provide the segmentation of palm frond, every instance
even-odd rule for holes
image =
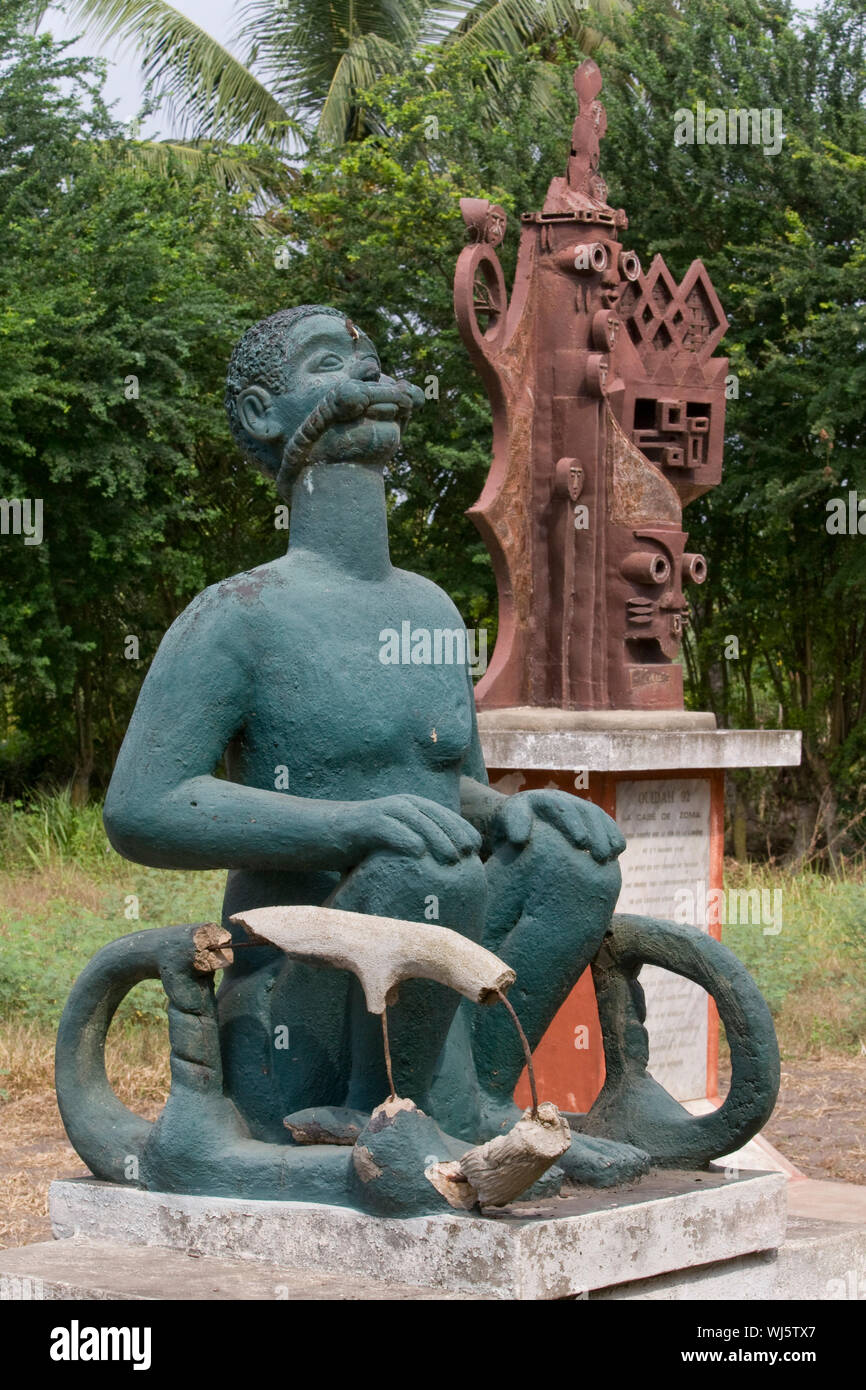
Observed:
[[[374,83],[382,74],[399,70],[400,52],[395,45],[372,34],[368,34],[355,40],[341,57],[322,107],[317,129],[320,139],[327,143],[337,143],[347,138],[353,119],[357,117],[357,94]]]
[[[437,46],[448,41],[459,25],[464,22],[479,9],[478,0],[439,0],[439,3],[425,5],[424,25],[420,36],[421,46]]]
[[[498,96],[507,83],[507,65],[489,56],[491,52],[517,53],[531,44],[539,44],[543,52],[561,38],[568,37],[574,40],[585,55],[599,54],[604,42],[602,34],[591,26],[592,13],[577,0],[479,0],[449,33],[438,52],[445,54],[462,53],[483,55],[490,118],[507,117],[507,113],[499,110]],[[549,63],[541,62],[535,68],[531,100],[542,113],[552,109],[558,84]],[[629,8],[631,0],[595,0],[594,11],[608,15],[617,10]]]
[[[154,93],[168,100],[172,114],[178,118],[183,130],[207,131],[209,137],[254,139],[265,138],[281,144],[293,121],[293,113],[228,49],[165,0],[70,0],[66,12],[72,20],[84,22],[100,41],[116,40],[134,46],[142,56],[144,71]]]
[[[291,0],[290,8],[274,0],[252,0],[241,8],[233,43],[283,104],[299,111],[317,115],[330,97],[333,111],[335,96],[343,90],[346,73],[356,69],[370,79],[380,75],[382,61],[393,63],[418,45],[428,7],[424,0],[330,0],[326,5],[320,0]],[[336,129],[340,120],[327,117],[326,129]]]
[[[25,23],[25,28],[31,33],[36,34],[47,12],[51,6],[51,0],[34,0],[32,9],[32,13]]]
[[[585,53],[598,46],[600,37],[591,25],[591,11],[579,0],[480,0],[476,4],[463,6],[467,12],[446,37],[443,45],[471,52],[499,50],[514,54],[531,43],[542,43],[563,36],[574,37]],[[607,13],[628,7],[628,0],[595,0],[593,8],[597,13]]]
[[[229,191],[251,192],[284,199],[296,177],[296,171],[275,159],[263,159],[241,146],[219,146],[210,141],[152,140],[132,143],[125,146],[124,157],[132,166],[163,177],[173,174],[197,178],[207,173],[211,179]]]

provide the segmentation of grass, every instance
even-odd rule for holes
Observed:
[[[123,1102],[139,1111],[155,1103],[161,1105],[167,1096],[170,1082],[167,1024],[164,1019],[113,1026],[106,1047],[106,1070],[113,1087]],[[42,1025],[7,1021],[0,1029],[0,1078],[3,1082],[3,1100],[12,1103],[34,1096],[53,1095],[53,1036]]]
[[[149,927],[219,919],[224,878],[221,872],[186,874],[128,865],[112,852],[114,862],[108,861],[99,879],[71,862],[53,861],[40,872],[0,872],[0,1018],[55,1028],[73,980],[96,951],[114,938]],[[152,1020],[164,1014],[164,994],[158,982],[147,981],[130,992],[117,1014],[121,1022]]]
[[[118,860],[107,839],[102,823],[101,806],[94,803],[81,807],[74,805],[68,787],[53,791],[37,790],[28,801],[0,801],[0,864],[7,870],[40,871],[72,865],[97,877],[110,869],[113,860]]]
[[[151,927],[219,919],[225,874],[220,871],[193,873],[149,869],[126,862],[111,847],[103,829],[100,806],[74,807],[67,791],[37,794],[29,805],[0,803],[0,1019],[55,1030],[72,982],[91,957],[106,943],[124,934]],[[165,996],[157,981],[137,985],[120,1007],[117,1017],[119,1024],[159,1022],[165,1014]]]
[[[53,1090],[53,1034],[41,1024],[14,1022],[0,1023],[0,1079],[4,1084],[5,1098],[0,1111],[0,1249],[52,1238],[47,1218],[48,1188],[53,1179],[81,1177],[87,1172],[63,1133]],[[106,1048],[106,1064],[110,1080],[121,1100],[147,1119],[154,1120],[163,1106],[169,1087],[167,1030],[163,1021],[114,1026]]]
[[[128,932],[150,927],[218,918],[224,880],[223,872],[189,873],[149,869],[127,863],[112,850],[105,835],[98,806],[75,807],[66,792],[37,794],[28,804],[0,804],[0,1023],[52,1035],[74,978],[100,946]],[[830,1052],[853,1055],[866,1048],[866,875],[862,862],[837,879],[810,870],[790,875],[776,868],[727,862],[726,888],[781,891],[782,925],[778,934],[765,934],[762,925],[726,925],[722,937],[751,971],[773,1010],[784,1056],[817,1056]],[[120,1030],[164,1026],[164,996],[158,982],[145,982],[130,993],[117,1014]]]
[[[819,1057],[828,1053],[855,1055],[866,1052],[866,875],[863,863],[849,866],[838,878],[807,870],[792,875],[774,867],[727,862],[725,887],[781,893],[781,931],[765,934],[763,925],[736,924],[724,926],[722,939],[749,968],[774,1014],[782,1055],[786,1058]]]

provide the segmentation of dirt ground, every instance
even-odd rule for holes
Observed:
[[[866,1057],[784,1062],[780,1098],[776,1112],[764,1132],[768,1139],[808,1177],[866,1184]],[[0,1249],[51,1238],[47,1212],[47,1189],[53,1179],[83,1176],[86,1172],[65,1137],[51,1089],[9,1100],[0,1107]],[[155,1118],[161,1106],[152,1100],[138,1108],[148,1118]]]
[[[866,1055],[851,1058],[783,1062],[780,1098],[774,1115],[763,1131],[768,1140],[807,1177],[866,1184]]]
[[[8,1101],[0,1109],[0,1248],[7,1248],[52,1238],[47,1213],[48,1187],[53,1180],[87,1176],[87,1170],[73,1150],[65,1135],[52,1090]],[[159,1104],[138,1107],[146,1118],[155,1119],[159,1112]]]

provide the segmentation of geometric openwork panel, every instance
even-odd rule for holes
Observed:
[[[710,357],[726,331],[728,322],[705,268],[700,260],[693,262],[681,285],[676,284],[661,256],[657,255],[646,273],[627,288],[620,301],[619,314],[649,376],[654,376],[663,360],[681,365],[684,356],[701,364]]]

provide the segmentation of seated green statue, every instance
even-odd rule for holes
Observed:
[[[626,843],[614,822],[596,805],[553,789],[503,796],[489,787],[477,732],[471,673],[465,664],[385,664],[380,657],[384,629],[460,630],[463,621],[448,596],[428,579],[393,566],[389,552],[384,472],[420,392],[383,374],[374,343],[334,308],[307,306],[281,311],[248,331],[231,357],[226,402],[234,438],[292,504],[287,554],[206,589],[180,616],[162,641],[144,684],[114,771],[105,806],[105,825],[114,848],[136,862],[170,869],[228,869],[222,921],[255,907],[312,904],[447,926],[485,945],[517,973],[511,999],[533,1049],[582,973],[611,938],[611,919],[622,881],[617,860]],[[146,1185],[349,1203],[359,1199],[345,1147],[295,1146],[286,1119],[317,1106],[369,1114],[389,1094],[379,1017],[367,1013],[357,979],[349,973],[290,958],[268,945],[246,945],[242,929],[231,927],[239,947],[217,993],[219,1096],[176,1045],[172,1076],[185,1095],[151,1143]],[[521,1115],[512,1098],[525,1057],[504,1008],[478,1008],[432,980],[411,980],[387,1014],[395,1085],[461,1147],[504,1133]],[[627,1094],[597,1126],[576,1124],[571,1147],[558,1164],[558,1177],[608,1186],[646,1172],[655,1151],[634,1141],[639,1118],[681,1112],[642,1070]],[[642,1021],[633,961],[619,964],[627,989],[601,1003],[611,1086],[627,1074]],[[229,1172],[232,1143],[247,1155],[250,1177],[210,1177],[210,1169]],[[279,1146],[278,1178],[258,1181],[255,1157]]]

